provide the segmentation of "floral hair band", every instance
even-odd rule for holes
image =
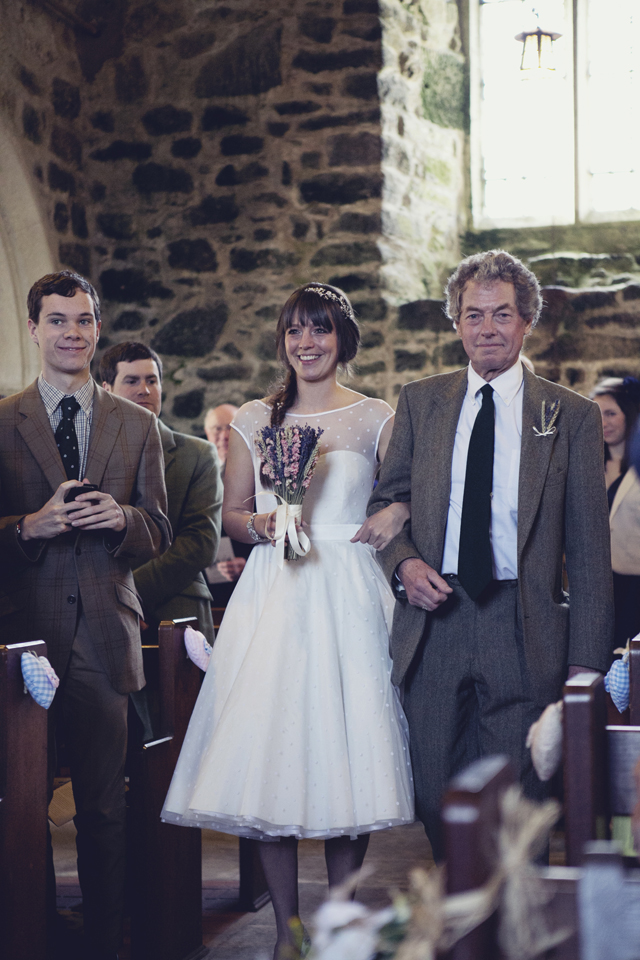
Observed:
[[[327,300],[331,300],[339,304],[344,315],[349,319],[353,318],[353,312],[351,307],[346,298],[333,292],[325,287],[315,286],[308,286],[305,291],[313,292],[323,299]]]

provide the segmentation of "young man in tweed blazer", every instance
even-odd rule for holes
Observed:
[[[123,904],[125,840],[124,761],[126,751],[128,694],[144,685],[139,629],[140,605],[130,568],[163,552],[170,543],[161,443],[153,414],[107,393],[92,382],[89,369],[100,331],[99,300],[89,281],[67,270],[39,280],[29,293],[29,332],[40,351],[42,372],[38,380],[19,394],[0,401],[0,552],[5,595],[0,606],[0,622],[7,640],[45,639],[52,664],[61,680],[50,714],[52,771],[54,763],[53,722],[61,724],[70,764],[76,808],[78,871],[83,894],[86,955],[95,960],[117,957]],[[64,496],[82,480],[97,485],[98,490],[65,504]],[[73,429],[60,430],[69,398],[74,397]],[[68,470],[62,463],[76,459]]]
[[[442,794],[450,777],[479,756],[500,753],[509,755],[529,796],[542,798],[547,787],[537,779],[524,743],[528,729],[547,703],[559,699],[565,678],[583,668],[605,671],[611,660],[612,592],[607,503],[604,484],[601,418],[594,403],[523,369],[519,356],[524,338],[538,318],[542,303],[537,279],[520,261],[501,251],[491,251],[462,261],[447,287],[447,309],[470,360],[469,368],[407,384],[400,392],[393,433],[378,484],[369,503],[369,514],[395,501],[411,502],[411,520],[381,554],[381,562],[398,596],[391,640],[395,682],[404,684],[404,704],[409,723],[417,809],[438,859],[443,856],[439,811]],[[475,422],[488,394],[495,409],[492,484],[486,492],[488,580],[474,600],[458,576],[467,483],[472,493],[480,470],[468,469]],[[464,557],[465,569],[480,561],[483,534],[475,529]],[[563,592],[563,554],[566,558],[570,598]]]

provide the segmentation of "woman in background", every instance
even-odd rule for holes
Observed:
[[[601,409],[605,447],[605,474],[610,510],[611,544],[615,611],[614,647],[622,647],[640,632],[640,481],[634,468],[629,465],[629,449],[640,411],[640,382],[634,377],[602,379],[590,394]]]

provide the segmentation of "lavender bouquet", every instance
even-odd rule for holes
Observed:
[[[276,515],[276,545],[278,549],[278,560],[281,567],[283,558],[291,560],[307,554],[311,544],[303,531],[296,528],[296,519],[301,519],[303,498],[309,485],[318,461],[320,445],[320,438],[324,431],[306,425],[302,427],[296,426],[265,427],[259,430],[255,445],[261,463],[260,476],[263,487],[272,490],[280,502]]]

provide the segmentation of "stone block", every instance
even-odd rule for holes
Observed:
[[[325,44],[330,43],[336,23],[336,19],[329,17],[321,17],[307,16],[302,18],[299,23],[299,30],[302,35],[319,43]]]
[[[468,128],[468,85],[467,70],[464,62],[460,57],[453,54],[437,52],[425,49],[426,63],[423,77],[422,96],[422,105],[425,118],[441,127],[465,130]]]
[[[339,134],[329,138],[329,166],[371,166],[380,164],[382,152],[381,147],[381,138],[377,135],[366,131],[356,134]]]
[[[252,198],[252,203],[261,203],[273,205],[279,208],[286,206],[288,201],[275,192],[267,192],[257,195]]]
[[[30,104],[25,104],[23,108],[22,117],[23,134],[34,144],[40,144],[42,140],[40,117],[37,111]]]
[[[211,31],[204,31],[179,37],[175,45],[179,57],[184,60],[191,59],[209,50],[214,44],[216,40],[216,35]]]
[[[327,173],[319,175],[309,180],[301,181],[300,186],[300,193],[304,202],[309,203],[315,202],[328,204],[345,205],[368,199],[380,197],[382,186],[382,173],[359,174]]]
[[[270,248],[258,250],[251,250],[243,248],[232,248],[230,252],[230,261],[232,269],[240,273],[248,273],[258,269],[266,269],[275,273],[282,273],[287,267],[297,265],[301,259],[299,255]]]
[[[302,167],[308,169],[320,169],[322,154],[318,151],[310,151],[302,154],[300,159]]]
[[[237,347],[234,343],[230,341],[221,347],[222,352],[226,353],[227,355],[236,360],[240,360],[243,358],[243,354]]]
[[[379,41],[382,36],[382,27],[381,20],[376,16],[364,15],[345,24],[341,32],[345,35],[371,42]]]
[[[364,100],[370,100],[378,97],[377,78],[377,72],[360,72],[346,76],[342,86],[342,92],[344,95]]]
[[[421,370],[425,365],[428,360],[426,350],[412,351],[401,349],[396,349],[394,352],[394,368],[396,372],[401,372],[409,370]]]
[[[215,197],[210,195],[205,197],[199,205],[187,211],[185,216],[193,226],[231,222],[237,218],[240,212],[235,200],[235,195],[221,196]]]
[[[258,343],[256,350],[256,354],[260,359],[268,361],[275,361],[277,358],[277,349],[275,332],[269,332],[262,335]]]
[[[295,100],[274,104],[274,108],[278,114],[282,116],[287,115],[292,115],[307,114],[315,112],[321,108],[321,104],[308,100],[306,101]]]
[[[145,142],[116,140],[106,148],[100,149],[95,151],[90,154],[91,158],[100,162],[118,161],[124,159],[128,159],[138,161],[146,160],[151,156],[152,150],[151,145]]]
[[[267,24],[263,23],[233,40],[221,51],[209,59],[200,70],[195,83],[195,95],[200,98],[231,96],[258,95],[280,85],[282,81],[280,69],[280,63],[282,28],[278,23]]]
[[[399,306],[397,324],[398,329],[417,331],[430,330],[436,332],[450,332],[452,328],[452,322],[444,312],[444,301],[438,300],[418,300]]]
[[[51,100],[55,114],[66,119],[73,120],[77,118],[80,112],[81,106],[81,100],[79,88],[60,78],[54,78],[52,84],[52,91]]]
[[[590,291],[579,294],[572,299],[572,304],[573,310],[577,313],[581,313],[593,309],[599,309],[605,307],[616,305],[616,295],[615,291],[598,290],[590,290]]]
[[[161,354],[195,357],[203,357],[214,349],[228,318],[228,307],[223,301],[216,304],[193,308],[179,313],[160,329],[151,342],[152,347]]]
[[[351,243],[340,243],[320,248],[312,258],[310,262],[310,266],[335,265],[357,265],[368,262],[381,260],[380,251],[375,243],[366,241]]]
[[[233,106],[210,106],[205,109],[202,116],[201,127],[204,132],[221,129],[227,126],[234,126],[246,125],[249,119],[247,115],[241,110]]]
[[[71,131],[56,126],[52,129],[50,144],[50,150],[58,157],[67,163],[80,167],[82,160],[82,147],[80,141]]]
[[[123,330],[130,331],[136,331],[142,329],[146,323],[143,316],[139,311],[133,310],[128,310],[120,313],[118,317],[112,322],[112,330],[117,331]]]
[[[310,225],[307,221],[300,217],[292,216],[291,221],[293,225],[293,229],[292,234],[295,239],[304,239],[307,235]]]
[[[86,216],[86,211],[84,205],[77,203],[73,203],[71,209],[71,216],[72,230],[75,236],[81,239],[86,239],[88,236],[88,230]]]
[[[353,304],[353,307],[357,317],[362,321],[367,322],[375,322],[385,320],[387,313],[387,304],[382,298],[358,302]]]
[[[445,366],[462,367],[468,365],[469,359],[465,351],[461,340],[455,339],[443,345],[436,350],[434,354],[434,362],[439,362]]]
[[[364,349],[372,349],[383,345],[385,341],[384,335],[378,330],[368,330],[362,335],[361,342],[361,347]]]
[[[636,283],[630,283],[623,289],[622,294],[624,300],[631,300],[640,299],[640,284]]]
[[[221,186],[235,186],[239,184],[246,183],[261,179],[269,175],[269,169],[256,161],[254,161],[239,169],[230,164],[222,168],[215,180],[216,185]]]
[[[579,359],[583,357],[584,338],[571,332],[566,332],[561,334],[542,350],[533,354],[533,359],[537,361],[543,361],[555,363]]]
[[[247,136],[239,134],[225,136],[220,143],[220,149],[223,156],[231,156],[260,153],[264,146],[264,142],[263,138],[254,136]]]
[[[156,136],[186,132],[190,130],[192,124],[193,116],[190,111],[176,108],[170,103],[147,111],[142,117],[142,122],[149,135]]]
[[[300,122],[298,129],[308,131],[314,131],[328,128],[346,126],[352,127],[364,124],[378,124],[380,121],[380,110],[377,108],[373,110],[352,112],[345,114],[329,114],[311,118],[305,121]]]
[[[267,127],[268,131],[272,136],[280,138],[289,130],[290,124],[282,122],[268,122]]]
[[[387,367],[385,361],[379,360],[366,364],[356,364],[356,376],[366,376],[386,371]]]
[[[188,418],[190,419],[199,417],[202,412],[204,404],[204,390],[196,388],[182,394],[178,394],[174,398],[172,411],[174,416],[181,418]]]
[[[75,195],[75,180],[72,174],[62,169],[53,162],[48,163],[48,184],[50,188],[55,191],[66,192],[71,196]]]
[[[633,329],[640,327],[640,313],[634,313],[626,312],[624,313],[617,313],[590,317],[584,321],[586,327],[591,329],[616,325]]]
[[[264,321],[272,321],[278,319],[280,312],[280,306],[276,305],[267,305],[255,311],[255,316]]]
[[[121,270],[110,268],[100,274],[100,281],[104,298],[111,301],[121,303],[137,303],[144,304],[151,298],[166,300],[174,297],[173,291],[163,286],[161,282],[149,279],[141,270],[128,268]]]
[[[189,137],[176,140],[172,143],[171,150],[172,156],[182,159],[192,159],[200,153],[202,146],[202,141],[198,138]]]
[[[377,277],[370,275],[355,273],[344,275],[336,275],[330,278],[328,282],[333,285],[341,289],[346,293],[368,288],[375,289],[378,285]]]
[[[92,201],[99,204],[106,196],[106,185],[98,181],[94,181],[89,188],[89,194]]]
[[[119,102],[129,104],[142,100],[148,92],[148,82],[141,58],[137,55],[133,55],[122,61],[116,63],[115,72],[115,87],[116,97]]]
[[[312,74],[329,71],[337,71],[350,68],[369,67],[381,68],[381,51],[376,49],[360,48],[359,49],[330,52],[316,52],[305,50],[300,51],[293,60],[292,66]]]
[[[63,202],[57,202],[55,206],[53,218],[54,226],[57,231],[63,234],[67,229],[69,221],[69,211],[67,205]]]
[[[16,73],[18,80],[26,90],[34,95],[39,96],[41,95],[42,91],[35,74],[22,65],[18,65]]]
[[[90,120],[93,127],[107,133],[111,133],[114,132],[115,124],[113,113],[110,111],[98,111],[91,115]]]
[[[61,243],[59,246],[59,259],[62,264],[70,267],[77,272],[84,276],[90,276],[91,272],[91,260],[90,251],[87,246],[77,243]]]
[[[96,217],[96,222],[100,231],[106,236],[118,240],[129,240],[133,238],[134,234],[133,224],[131,215],[122,213],[99,213]]]
[[[276,231],[269,229],[263,228],[259,228],[254,231],[253,238],[255,242],[260,242],[258,243],[266,242],[273,239],[276,235]]]
[[[174,269],[190,270],[196,272],[215,272],[218,266],[216,254],[207,240],[203,238],[195,239],[184,238],[168,244],[169,256],[169,266]]]
[[[245,381],[251,378],[252,372],[251,367],[245,364],[237,363],[230,363],[214,367],[200,368],[197,371],[197,376],[202,379],[208,382],[216,382],[230,380],[240,380]]]
[[[344,0],[343,7],[343,14],[347,16],[355,14],[372,14],[378,16],[380,15],[379,0]]]
[[[162,40],[168,34],[186,25],[186,18],[178,3],[149,0],[141,4],[133,5],[125,24],[125,35],[126,39],[140,40],[156,38]]]
[[[290,165],[287,161],[282,162],[281,178],[281,182],[283,186],[290,186],[292,182],[292,173]]]
[[[193,191],[193,181],[188,171],[151,162],[137,166],[133,174],[133,183],[140,193],[146,194],[157,192],[176,192],[189,193]]]

